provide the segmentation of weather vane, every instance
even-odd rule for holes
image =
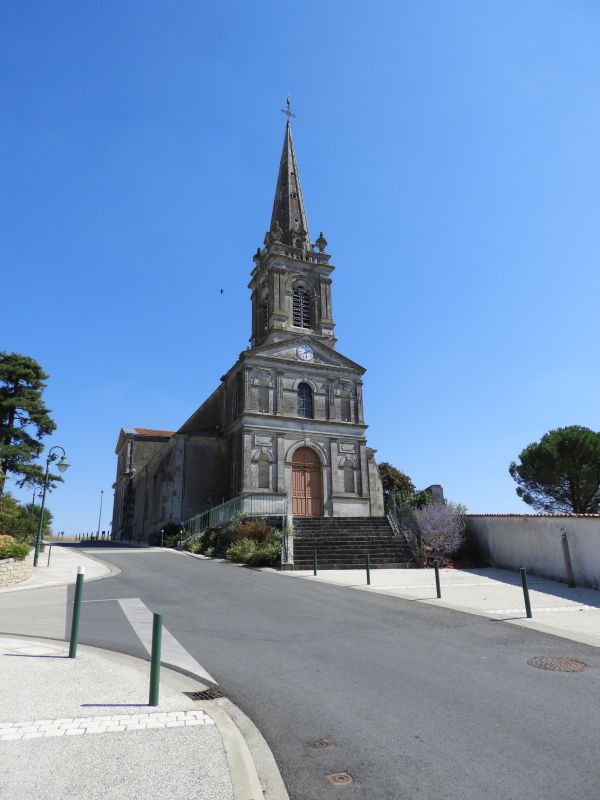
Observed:
[[[291,96],[288,92],[286,103],[286,108],[281,109],[281,113],[285,114],[289,122],[291,118],[296,117],[296,114],[292,112],[291,107]]]

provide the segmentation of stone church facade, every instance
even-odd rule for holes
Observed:
[[[222,378],[220,386],[177,431],[134,428],[122,428],[115,450],[118,458],[113,517],[113,538],[148,540],[169,523],[181,523],[226,500],[247,493],[287,498],[287,512],[297,517],[382,517],[384,513],[382,489],[373,450],[367,446],[362,393],[364,368],[337,351],[332,308],[332,265],[323,234],[311,243],[289,120],[286,127],[270,227],[262,247],[256,251],[250,282],[252,310],[251,345]]]

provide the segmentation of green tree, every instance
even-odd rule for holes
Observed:
[[[407,499],[415,494],[416,489],[410,477],[396,468],[388,462],[383,462],[378,465],[379,473],[383,487],[384,498],[387,503],[392,495],[400,495],[403,499]]]
[[[552,430],[545,434],[540,441],[530,444],[518,456],[520,463],[512,462],[509,467],[509,472],[518,485],[516,491],[523,501],[539,511],[559,513],[598,513],[600,505],[600,434],[582,426],[571,426]]]
[[[39,523],[41,506],[32,504],[22,505],[8,492],[0,496],[0,534],[12,535],[17,540],[29,542],[33,541],[37,534]],[[42,530],[43,535],[48,535],[51,531],[52,515],[49,509],[45,508]]]
[[[46,386],[47,376],[41,367],[33,358],[15,353],[0,352],[0,495],[3,493],[5,482],[9,474],[18,475],[17,486],[43,484],[45,470],[38,464],[34,463],[43,451],[42,438],[54,432],[56,425],[50,416],[50,412],[43,402],[42,394]],[[49,484],[62,480],[59,475],[50,475]]]

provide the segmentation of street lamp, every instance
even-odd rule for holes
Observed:
[[[42,500],[40,511],[40,517],[38,531],[35,546],[34,563],[34,567],[38,565],[39,552],[42,537],[43,517],[45,504],[45,500],[49,479],[49,465],[58,459],[58,454],[52,451],[58,450],[62,451],[62,456],[58,462],[57,467],[59,472],[63,473],[68,469],[70,465],[67,460],[65,450],[60,446],[53,446],[50,450],[47,458],[45,475],[43,487]]]
[[[103,500],[103,490],[100,490],[101,497],[100,500],[100,507],[98,523],[97,534],[96,539],[99,540],[100,533],[101,519],[102,508]]]

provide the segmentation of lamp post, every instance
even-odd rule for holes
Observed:
[[[66,458],[65,450],[60,446],[53,446],[50,450],[47,458],[40,513],[40,517],[38,531],[35,546],[34,563],[34,567],[38,565],[39,552],[42,536],[43,518],[45,503],[46,492],[48,487],[49,471],[50,464],[58,459],[58,454],[53,451],[58,450],[62,451],[62,456],[57,465],[58,470],[63,474],[70,465]]]
[[[98,524],[96,540],[99,540],[101,523],[101,518],[103,499],[103,490],[100,490],[101,497],[100,498],[100,508],[99,513]]]

